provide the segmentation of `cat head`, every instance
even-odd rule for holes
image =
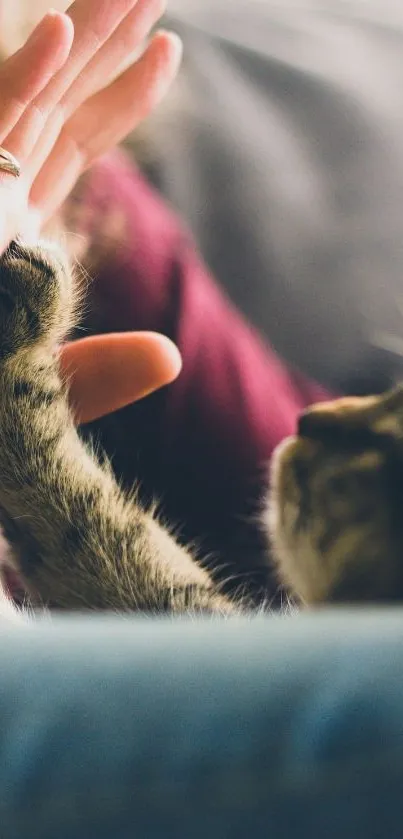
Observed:
[[[299,599],[307,603],[329,602],[396,601],[403,599],[403,386],[381,397],[345,398],[313,407],[300,416],[297,436],[283,441],[274,454],[271,471],[271,495],[268,514],[269,529],[281,579]]]

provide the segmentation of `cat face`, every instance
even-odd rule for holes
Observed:
[[[272,461],[269,527],[281,578],[297,597],[308,603],[326,602],[389,601],[403,599],[403,387],[380,397],[346,398],[313,407],[301,416],[297,436],[286,440],[278,448]]]

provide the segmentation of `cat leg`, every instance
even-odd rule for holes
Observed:
[[[71,273],[59,251],[13,245],[0,262],[0,517],[18,569],[33,600],[55,608],[166,611],[232,611],[229,602],[216,591],[209,576],[158,522],[151,512],[145,512],[137,502],[135,494],[129,499],[120,489],[108,464],[100,462],[88,446],[79,439],[68,405],[65,387],[59,375],[56,345],[62,340],[71,321],[74,308]]]

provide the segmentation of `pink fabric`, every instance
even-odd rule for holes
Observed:
[[[86,227],[92,243],[90,254],[96,278],[91,290],[91,309],[87,324],[92,331],[113,331],[142,329],[162,331],[175,341],[183,356],[183,370],[176,384],[98,424],[106,448],[113,453],[116,468],[129,483],[138,476],[147,496],[157,495],[169,520],[182,524],[185,538],[193,538],[205,550],[215,553],[217,564],[225,563],[231,571],[249,573],[253,567],[264,579],[265,550],[256,520],[267,479],[267,464],[276,445],[295,430],[296,417],[309,403],[330,397],[319,386],[290,371],[269,346],[235,309],[209,273],[197,253],[193,242],[183,225],[122,154],[102,161],[90,174],[80,198]]]

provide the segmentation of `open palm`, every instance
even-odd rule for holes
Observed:
[[[143,42],[163,11],[163,2],[157,0],[76,0],[65,14],[53,12],[47,14],[24,46],[0,66],[0,143],[19,159],[23,171],[19,180],[0,172],[0,253],[17,233],[24,233],[35,222],[39,227],[58,209],[83,171],[100,155],[106,152],[131,131],[159,101],[169,87],[179,65],[181,50],[179,40],[170,33],[160,32],[153,37],[139,59],[119,75],[116,71]],[[79,420],[87,420],[141,396],[175,377],[180,365],[177,351],[167,340],[155,335],[138,334],[121,338],[114,336],[91,339],[66,346],[62,356],[62,366],[72,374],[72,390]],[[107,386],[108,379],[115,384],[113,392]]]

